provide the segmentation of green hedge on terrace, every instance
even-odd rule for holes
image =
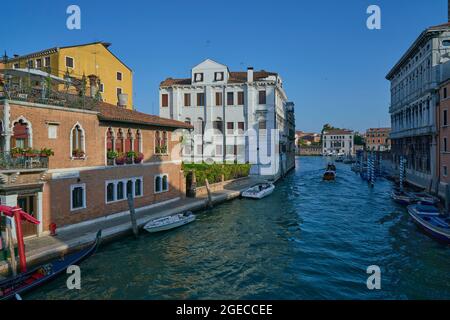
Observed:
[[[208,179],[208,183],[216,183],[221,181],[221,175],[223,174],[226,181],[248,176],[250,171],[251,165],[249,164],[209,164],[203,163],[187,164],[183,163],[182,166],[186,177],[190,171],[194,171],[196,176],[197,186],[205,186],[205,179]]]

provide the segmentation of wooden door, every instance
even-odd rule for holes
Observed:
[[[32,195],[27,195],[29,196],[19,196],[17,202],[18,202],[18,206],[24,210],[27,213],[31,215],[36,218],[37,214],[36,209],[36,196]],[[37,226],[28,222],[22,222],[22,226],[23,236],[26,237],[37,235]]]

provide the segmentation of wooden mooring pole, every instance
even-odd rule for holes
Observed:
[[[207,191],[208,197],[208,202],[207,204],[208,208],[212,208],[213,206],[212,202],[212,198],[209,182],[207,178],[205,178],[205,183]]]
[[[130,216],[132,227],[133,233],[137,239],[139,231],[138,230],[136,218],[135,214],[134,199],[132,195],[133,194],[128,194],[128,203],[130,212]]]
[[[10,263],[13,276],[16,276],[17,274],[17,266],[15,253],[14,246],[14,242],[12,234],[11,223],[9,222],[7,222],[6,229],[7,239],[10,255]]]

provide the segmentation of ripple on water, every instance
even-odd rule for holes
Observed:
[[[449,248],[435,242],[419,232],[409,219],[404,209],[390,201],[391,182],[379,179],[372,189],[344,164],[337,164],[337,181],[329,183],[322,181],[321,176],[327,160],[320,158],[299,158],[297,162],[297,170],[278,183],[274,193],[268,198],[258,201],[236,199],[199,214],[196,222],[179,229],[159,234],[142,234],[138,240],[131,238],[105,245],[92,257],[82,264],[82,291],[70,291],[65,288],[65,278],[61,277],[24,298],[35,299],[336,299],[410,299],[437,298],[450,299]],[[382,271],[382,290],[374,292],[366,288],[366,270],[369,265],[379,265]]]

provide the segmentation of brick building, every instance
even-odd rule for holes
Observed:
[[[116,107],[91,98],[62,94],[41,92],[39,88],[34,88],[26,93],[12,84],[0,90],[0,200],[2,204],[13,206],[18,205],[41,221],[39,226],[24,225],[25,236],[39,235],[48,231],[51,223],[63,227],[114,214],[122,214],[128,210],[127,195],[132,194],[135,199],[135,208],[144,208],[185,197],[185,181],[181,166],[179,146],[181,131],[192,128],[189,124]],[[32,81],[38,83],[39,75],[32,75]]]
[[[390,150],[391,145],[389,136],[390,134],[391,129],[389,128],[369,128],[371,129],[367,129],[365,137],[366,147],[368,150],[381,151],[386,151]]]

